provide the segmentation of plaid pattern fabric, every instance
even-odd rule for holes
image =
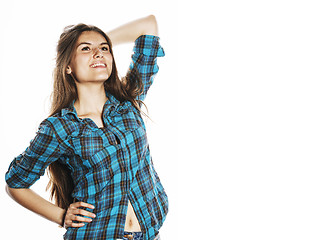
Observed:
[[[28,188],[43,175],[48,165],[55,161],[59,161],[70,169],[75,186],[72,196],[78,201],[83,201],[95,205],[95,210],[85,209],[95,213],[96,217],[93,221],[80,228],[68,228],[63,239],[104,239],[111,240],[123,238],[128,202],[130,200],[140,224],[144,240],[152,240],[157,236],[168,211],[168,198],[153,165],[147,140],[145,126],[139,111],[129,101],[119,102],[111,93],[106,92],[108,99],[104,105],[103,114],[104,128],[98,128],[91,119],[79,119],[73,105],[46,119],[40,125],[39,130],[27,149],[12,161],[6,174],[7,184],[12,188]],[[165,55],[159,44],[159,37],[143,35],[136,40],[130,68],[136,68],[140,74],[144,83],[144,90],[139,99],[144,99],[158,69],[156,57]]]

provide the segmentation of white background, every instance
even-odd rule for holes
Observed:
[[[11,160],[23,151],[33,137],[39,123],[47,116],[48,110],[56,43],[64,26],[81,22],[96,25],[106,31],[131,20],[154,13],[159,23],[161,42],[167,55],[159,61],[160,70],[146,100],[152,122],[148,120],[148,134],[155,166],[169,196],[170,212],[161,231],[162,240],[183,239],[209,239],[214,240],[249,239],[316,239],[315,150],[316,137],[315,90],[316,39],[315,28],[316,18],[314,1],[284,1],[280,0],[252,1],[248,0],[196,1],[118,1],[11,1],[1,6],[0,102],[1,106],[1,173],[3,177]],[[17,205],[4,193],[5,180],[0,182],[2,211],[1,222],[1,235],[16,239],[61,239],[64,230]],[[129,63],[132,45],[124,45],[114,50],[120,73],[124,74]],[[45,186],[48,180],[45,176],[32,187],[35,191],[46,197]]]

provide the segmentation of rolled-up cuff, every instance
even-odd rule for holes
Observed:
[[[137,53],[143,54],[147,56],[154,56],[161,57],[165,56],[165,54],[164,50],[160,45],[159,40],[161,39],[157,36],[149,35],[142,35],[135,40],[134,52]]]

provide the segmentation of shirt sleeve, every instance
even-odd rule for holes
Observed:
[[[5,175],[5,179],[9,187],[14,188],[28,188],[38,180],[40,176],[44,175],[46,169],[48,165],[57,160],[58,160],[61,155],[60,153],[58,141],[49,123],[43,121],[40,125],[35,137],[30,143],[29,147],[21,154],[12,161],[10,165],[8,170]]]
[[[143,83],[143,91],[141,95],[139,95],[138,99],[143,101],[145,98],[148,90],[152,84],[155,74],[158,72],[157,57],[161,57],[165,56],[164,49],[160,45],[159,41],[159,37],[151,35],[142,35],[136,39],[133,51],[134,51],[132,58],[132,62],[129,68],[131,72],[135,67]]]

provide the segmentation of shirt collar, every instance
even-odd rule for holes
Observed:
[[[112,106],[116,109],[119,107],[120,103],[121,102],[112,95],[112,94],[107,91],[106,90],[106,95],[108,99],[105,103],[103,109],[104,107],[104,112],[108,112],[106,111],[112,107]],[[80,122],[80,120],[77,114],[76,110],[74,106],[75,100],[73,100],[69,106],[61,110],[61,117],[63,117],[67,115],[67,114],[71,114],[74,115]]]

